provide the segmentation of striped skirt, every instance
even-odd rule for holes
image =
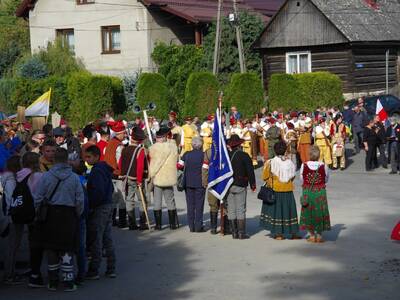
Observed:
[[[294,234],[298,234],[299,229],[297,212],[295,200],[293,192],[275,192],[275,197],[276,201],[273,205],[263,204],[262,207],[260,219],[260,226],[269,231],[270,231],[272,236],[281,235],[288,237]]]

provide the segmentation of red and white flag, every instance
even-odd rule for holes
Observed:
[[[376,115],[380,117],[379,118],[381,122],[385,122],[388,118],[388,116],[381,103],[380,99],[377,100],[376,111]]]

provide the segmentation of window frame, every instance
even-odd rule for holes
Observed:
[[[121,49],[117,50],[113,50],[112,47],[112,30],[118,28],[121,35],[120,25],[108,25],[106,26],[101,26],[101,36],[102,50],[101,54],[119,54],[121,53]],[[110,50],[105,50],[105,47],[103,35],[106,30],[107,32],[109,41],[109,45],[108,46]]]
[[[289,74],[303,74],[298,72],[296,73],[290,73],[289,70],[289,57],[292,56],[296,55],[297,57],[297,71],[301,70],[300,69],[300,56],[303,55],[307,55],[308,61],[308,71],[302,73],[308,73],[312,72],[312,56],[311,51],[297,51],[293,52],[287,52],[286,55],[285,64],[286,62],[286,73]]]
[[[95,4],[95,0],[76,0],[76,4],[78,5],[82,5]]]
[[[68,47],[72,53],[75,53],[76,44],[75,41],[75,33],[74,28],[58,28],[60,29],[56,29],[56,38],[61,38],[65,41],[63,42],[68,42],[68,39],[66,39],[66,33],[71,33],[72,31],[74,38],[74,48],[73,50],[71,49],[69,44],[67,44]]]

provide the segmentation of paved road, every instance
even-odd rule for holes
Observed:
[[[400,198],[399,193],[400,175],[388,175],[386,170],[378,170],[370,174],[363,172],[363,154],[351,159],[349,170],[333,172],[328,189],[328,193],[333,229],[326,236],[327,242],[322,245],[312,245],[303,241],[275,241],[268,237],[267,232],[258,228],[260,203],[252,193],[248,201],[248,222],[251,239],[247,241],[233,240],[229,237],[212,236],[208,233],[190,234],[186,225],[173,233],[168,228],[160,232],[150,232],[142,233],[116,230],[114,235],[118,254],[118,278],[88,282],[76,294],[54,293],[44,290],[32,291],[24,287],[5,287],[0,285],[0,299],[7,299],[76,299],[200,299],[285,299],[308,300],[399,299],[400,273],[400,244],[389,241],[390,230],[400,218]],[[185,203],[181,192],[177,197],[181,222],[185,222]],[[297,182],[296,197],[298,201],[300,189]]]

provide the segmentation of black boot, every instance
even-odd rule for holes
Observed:
[[[118,223],[118,227],[120,228],[124,228],[128,227],[127,222],[127,213],[126,209],[119,209],[118,215],[119,215]]]
[[[230,224],[228,217],[229,216],[224,216],[224,235],[228,235],[232,234],[232,232]]]
[[[136,219],[135,212],[134,210],[130,212],[128,212],[128,220],[129,230],[138,230],[139,228],[136,223]]]
[[[118,225],[116,218],[117,210],[116,208],[113,209],[112,218],[112,226],[115,227]]]
[[[178,228],[177,225],[176,214],[177,214],[176,210],[168,210],[169,221],[170,229],[172,230],[176,230]]]
[[[230,224],[231,228],[232,236],[233,239],[237,239],[239,238],[238,231],[238,226],[236,218],[235,220],[230,220]]]
[[[144,230],[148,230],[149,228],[147,224],[146,223],[146,217],[145,212],[141,212],[140,215],[140,225],[139,230],[144,231]]]
[[[237,220],[238,232],[239,239],[243,240],[244,239],[249,239],[250,237],[246,232],[246,221],[245,219],[243,220]]]
[[[154,230],[162,230],[162,210],[154,210],[155,226]]]
[[[217,234],[217,225],[218,213],[216,212],[210,212],[210,233],[214,235]]]

